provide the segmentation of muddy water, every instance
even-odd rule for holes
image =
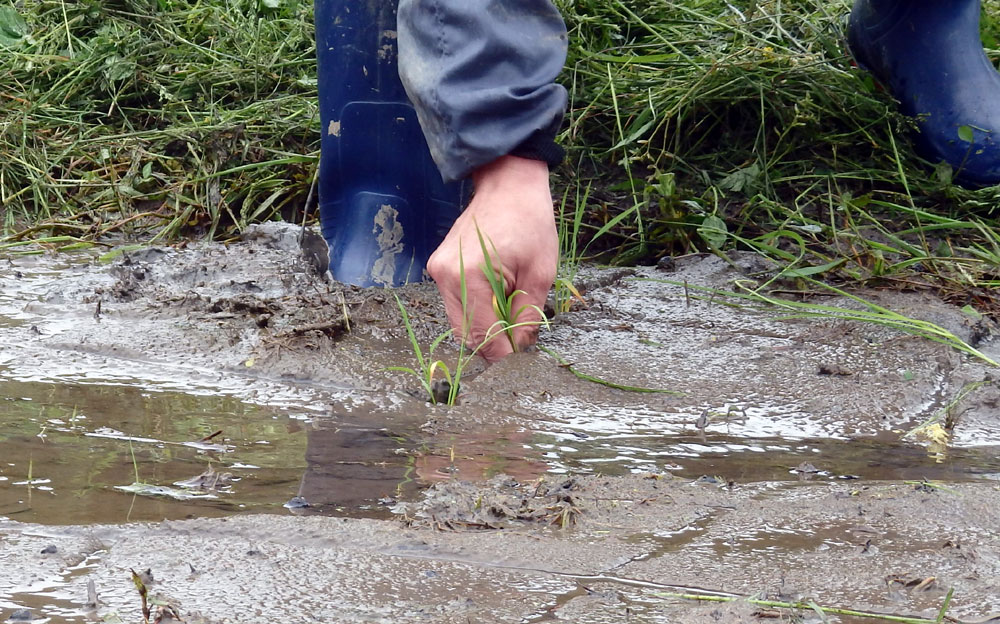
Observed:
[[[230,397],[147,390],[94,383],[56,384],[3,381],[0,390],[0,516],[27,522],[50,524],[110,523],[246,513],[328,513],[385,518],[394,502],[412,499],[421,488],[446,479],[484,480],[502,472],[527,481],[547,473],[620,475],[632,472],[665,472],[710,483],[857,479],[961,481],[998,478],[1000,459],[991,449],[956,449],[941,457],[916,446],[877,441],[749,439],[717,434],[665,436],[653,429],[611,434],[493,429],[434,437],[421,432],[415,419],[388,418],[377,410],[319,414],[312,411],[254,406]],[[433,410],[414,400],[414,407]]]
[[[151,392],[124,386],[68,383],[56,384],[0,382],[0,468],[0,515],[21,521],[51,524],[124,522],[203,515],[212,516],[279,506],[295,494],[304,466],[305,433],[303,423],[290,415],[242,403],[232,398],[190,395],[174,392]],[[210,470],[220,475],[213,487],[175,486]],[[160,494],[142,495],[116,489],[138,483],[164,487]]]

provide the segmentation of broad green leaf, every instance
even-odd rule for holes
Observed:
[[[941,162],[934,167],[935,176],[942,186],[947,186],[951,185],[953,177],[953,168],[951,164],[942,160]]]
[[[749,189],[754,186],[761,173],[761,169],[756,162],[746,167],[738,170],[725,178],[719,182],[719,187],[728,190],[736,192],[741,192]]]
[[[715,249],[721,249],[724,245],[728,237],[728,231],[725,222],[717,216],[713,215],[709,215],[703,221],[701,225],[698,229],[698,233],[709,245]]]
[[[971,143],[974,140],[974,136],[972,127],[968,125],[960,125],[958,129],[957,133],[960,140]]]
[[[30,31],[26,22],[13,8],[6,6],[0,6],[0,46],[7,47],[13,47],[20,44],[27,39]]]

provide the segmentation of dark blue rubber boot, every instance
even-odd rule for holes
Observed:
[[[918,142],[924,156],[933,161],[946,161],[954,167],[956,180],[969,185],[986,186],[1000,183],[1000,76],[986,56],[980,38],[980,0],[855,0],[849,27],[849,45],[857,61],[887,87],[900,104],[902,113],[916,118],[920,131]]]
[[[423,279],[426,260],[447,233],[462,208],[463,192],[461,183],[445,184],[432,160],[416,116],[398,77],[396,43],[396,0],[315,0],[319,101],[322,126],[319,196],[322,233],[330,248],[330,271],[337,281],[363,286],[394,286]]]

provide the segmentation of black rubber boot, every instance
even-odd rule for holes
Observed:
[[[902,113],[916,118],[920,129],[919,146],[923,155],[931,161],[946,161],[954,167],[956,181],[977,186],[1000,184],[1000,76],[986,56],[979,36],[980,0],[855,0],[849,27],[849,45],[856,60],[886,86],[899,103]]]

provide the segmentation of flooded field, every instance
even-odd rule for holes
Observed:
[[[955,589],[947,621],[985,622],[1000,610],[1000,398],[994,369],[951,348],[876,325],[824,319],[790,321],[761,306],[733,306],[692,296],[688,284],[722,289],[766,269],[741,258],[743,274],[712,257],[683,259],[674,271],[585,271],[579,280],[589,304],[558,318],[541,340],[579,371],[623,384],[669,390],[668,394],[638,394],[583,381],[543,352],[519,354],[489,368],[474,366],[455,407],[432,406],[416,394],[416,381],[385,367],[412,364],[394,303],[384,292],[335,287],[313,273],[299,254],[293,229],[259,230],[242,244],[142,251],[103,264],[91,256],[0,259],[0,571],[0,620],[70,622],[142,619],[129,570],[152,570],[151,589],[190,622],[344,621],[527,622],[753,622],[792,617],[787,610],[744,602],[711,604],[690,596],[763,597],[935,619],[949,589]],[[881,304],[932,321],[995,359],[994,327],[924,296],[871,293]],[[421,338],[428,342],[447,325],[432,288],[419,286],[400,290]],[[945,439],[923,438],[912,431],[931,418],[949,425]],[[87,608],[90,584],[100,596],[98,608]],[[830,614],[830,622],[872,621]]]

